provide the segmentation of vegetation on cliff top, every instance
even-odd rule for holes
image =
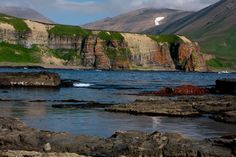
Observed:
[[[30,29],[26,23],[25,23],[23,19],[21,19],[14,17],[9,16],[2,14],[0,14],[0,22],[9,24],[13,26],[17,31],[21,32],[25,32],[30,31]]]
[[[130,59],[131,55],[131,51],[129,49],[123,48],[116,48],[118,49],[108,47],[106,50],[106,53],[111,62],[112,65],[115,61],[120,60],[126,61]]]
[[[37,54],[38,50],[39,51],[37,47],[35,46],[34,46],[31,48],[26,48],[20,45],[11,44],[4,42],[0,42],[0,62],[7,62],[24,63],[40,63],[40,58]]]
[[[208,61],[208,65],[209,65],[215,68],[219,68],[223,67],[234,68],[235,70],[236,66],[236,28],[233,28],[225,32],[219,33],[218,34],[218,35],[213,37],[213,36],[201,42],[200,43],[201,47],[203,52],[206,53],[212,54],[216,56],[216,59],[215,59]]]
[[[47,52],[57,58],[62,59],[68,62],[72,60],[76,57],[76,58],[80,58],[80,56],[77,52],[76,50],[72,49],[58,49],[54,50],[52,49]]]
[[[55,25],[55,26],[47,31],[51,34],[53,34],[59,36],[66,36],[79,37],[77,36],[88,37],[91,33],[91,31],[84,29],[78,26],[74,26],[60,25]]]
[[[120,34],[122,33],[116,32],[111,32],[101,31],[98,33],[98,37],[103,40],[106,41],[116,40],[117,41],[123,41],[124,39],[124,37]]]
[[[153,40],[158,42],[162,42],[162,43],[166,42],[170,44],[177,42],[181,42],[182,40],[179,36],[175,35],[148,35],[148,37],[149,37]]]

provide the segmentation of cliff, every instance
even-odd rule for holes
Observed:
[[[175,69],[187,71],[205,71],[206,69],[205,62],[201,53],[199,45],[181,36],[173,35],[151,36],[142,34],[110,32],[102,31],[93,31],[80,28],[81,27],[47,24],[26,20],[19,19],[12,17],[1,15],[0,18],[0,62],[11,62],[24,63],[29,62],[56,65],[65,65],[76,66],[99,69],[143,69],[166,70],[175,70]],[[17,19],[17,22],[11,22]]]

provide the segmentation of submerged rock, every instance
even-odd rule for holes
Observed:
[[[27,73],[19,72],[16,72],[12,73],[0,73],[0,87],[59,87],[61,83],[60,77],[59,75],[55,73],[45,72],[38,72],[40,73],[35,72]]]
[[[92,108],[103,108],[111,106],[113,104],[106,104],[95,102],[90,102],[82,101],[80,102],[71,103],[67,104],[69,103],[59,104],[53,104],[52,107],[54,108],[69,109],[85,109],[89,108],[87,109]]]
[[[123,156],[132,157],[141,157],[139,156],[151,157],[186,156],[198,157],[201,156],[205,157],[210,156],[230,157],[235,156],[235,135],[225,137],[202,140],[193,140],[185,138],[179,134],[173,133],[166,133],[154,132],[150,134],[136,131],[122,132],[123,131],[117,132],[109,138],[102,138],[90,136],[74,136],[67,133],[59,133],[47,131],[41,131],[36,129],[28,128],[25,124],[14,118],[8,118],[0,117],[0,154],[14,153],[14,149],[22,154],[31,155],[33,156],[32,152],[27,152],[32,150],[39,154],[45,154],[45,155],[51,154],[72,153],[76,153],[70,155],[75,155],[79,154],[87,156],[102,157],[119,157]],[[44,152],[45,143],[50,143],[52,149],[46,154]]]

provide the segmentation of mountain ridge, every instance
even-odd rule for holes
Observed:
[[[215,67],[219,68],[224,67],[228,67],[236,69],[236,47],[234,43],[236,42],[236,1],[232,0],[222,0],[201,10],[195,13],[193,13],[176,21],[172,23],[152,28],[143,32],[150,34],[172,34],[172,33],[184,35],[195,41],[199,42],[201,46],[204,53],[215,55],[215,58],[209,61],[209,65]]]
[[[128,32],[141,32],[155,26],[155,19],[158,17],[164,17],[164,19],[160,21],[160,25],[167,22],[174,21],[178,19],[191,13],[191,12],[184,11],[164,8],[165,9],[149,8],[143,8],[141,9],[135,10],[130,12],[124,13],[114,17],[110,17],[100,20],[83,25],[82,27],[90,29],[103,30],[117,31]]]
[[[27,19],[39,22],[46,23],[54,23],[54,22],[45,16],[33,9],[29,8],[19,7],[1,6],[0,7],[0,13],[1,13],[11,16],[20,18]]]

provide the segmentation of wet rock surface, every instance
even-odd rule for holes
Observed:
[[[66,109],[83,109],[98,108],[103,108],[111,106],[113,104],[104,104],[96,102],[92,102],[92,101],[90,102],[83,101],[79,102],[71,103],[67,104],[69,103],[53,104],[52,106],[53,108]]]
[[[219,121],[229,123],[236,123],[236,110],[232,111],[224,112],[223,113],[217,114],[211,117],[217,121]]]
[[[231,157],[236,155],[235,148],[236,144],[235,143],[236,136],[235,135],[218,138],[206,139],[201,141],[188,139],[185,138],[179,134],[175,134],[154,132],[150,134],[148,133],[132,131],[128,132],[117,132],[110,137],[105,139],[103,138],[88,136],[76,136],[65,133],[60,133],[45,131],[34,129],[28,127],[17,119],[13,118],[0,117],[0,154],[10,153],[9,157],[15,150],[24,154],[31,153],[25,151],[35,151],[35,153],[44,154],[46,155],[50,153],[77,153],[72,155],[76,156],[78,154],[87,156],[118,157],[120,156],[135,157],[143,156],[148,157],[187,156],[199,157],[200,156],[206,157],[211,156]],[[44,149],[46,145],[50,145],[50,149],[46,154]]]
[[[116,105],[105,109],[106,111],[115,112],[121,112],[133,114],[141,114],[155,116],[178,116],[182,117],[187,116],[199,116],[202,114],[210,113],[211,114],[215,114],[236,110],[236,97],[234,96],[207,95],[203,96],[190,96],[168,97],[148,97],[141,100],[138,100],[133,103],[129,104],[120,105]]]
[[[42,152],[30,151],[15,151],[10,150],[6,151],[2,151],[2,153],[0,150],[0,156],[5,157],[86,157],[84,156],[79,155],[76,153],[46,153]]]
[[[203,95],[208,94],[210,93],[210,89],[199,87],[191,85],[182,85],[184,86],[174,87],[176,88],[165,87],[163,88],[158,91],[150,92],[146,92],[139,94],[142,95],[148,95],[165,96],[171,96],[188,95]]]
[[[37,72],[26,73],[20,72],[16,72],[14,73],[0,73],[0,87],[59,87],[59,86],[61,83],[60,77],[57,73],[43,72],[35,73]]]

